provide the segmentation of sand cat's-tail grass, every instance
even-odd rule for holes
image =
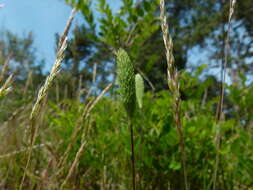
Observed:
[[[144,82],[142,76],[140,74],[136,74],[135,77],[135,82],[136,96],[137,102],[140,109],[142,108],[143,104],[144,87]]]
[[[119,89],[120,93],[120,97],[123,104],[127,113],[129,121],[130,132],[131,138],[131,148],[132,156],[131,154],[132,170],[132,178],[133,190],[137,189],[136,188],[136,184],[135,165],[134,144],[133,120],[133,119],[136,107],[136,99],[135,82],[134,67],[126,51],[122,49],[121,49],[116,53],[117,59],[117,75],[120,88]]]

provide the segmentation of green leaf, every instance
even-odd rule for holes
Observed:
[[[146,0],[144,2],[144,7],[147,12],[150,11],[151,7],[150,3]]]
[[[176,161],[174,157],[173,159],[170,163],[169,168],[173,170],[179,170],[181,167],[181,163]]]

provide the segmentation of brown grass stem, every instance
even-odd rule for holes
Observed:
[[[67,184],[74,171],[74,169],[78,166],[79,160],[84,150],[85,145],[87,144],[87,140],[85,140],[85,138],[87,134],[85,133],[83,133],[82,136],[81,145],[77,153],[76,154],[75,158],[71,166],[65,179],[60,188],[60,190],[62,190]],[[90,114],[90,113],[95,106],[108,90],[111,88],[112,84],[110,83],[96,98],[93,102],[86,110],[85,114],[83,118],[83,120],[84,122],[86,118],[87,119]],[[63,164],[66,160],[68,153],[68,152],[65,152],[65,157],[64,157],[61,165],[63,166]],[[76,140],[76,138],[71,140],[74,140],[72,141],[71,142],[71,146],[67,147],[69,148],[68,150],[70,151],[71,148],[68,147],[73,147],[73,142],[77,141]],[[61,172],[63,168],[61,168],[59,172]],[[82,128],[78,126],[79,129],[81,129]],[[77,130],[79,131],[81,130]]]
[[[226,79],[226,72],[228,61],[229,52],[230,46],[230,34],[232,25],[231,23],[232,17],[234,13],[235,8],[236,0],[230,0],[229,14],[228,21],[228,27],[225,42],[225,47],[224,62],[224,66],[222,63],[221,68],[221,85],[220,98],[218,106],[216,119],[217,125],[217,129],[215,137],[216,152],[217,150],[215,161],[215,167],[213,177],[213,190],[216,190],[217,186],[217,181],[218,171],[220,159],[219,151],[220,153],[221,140],[220,125],[219,125],[222,118],[223,110],[224,99],[224,95]]]
[[[33,147],[37,136],[38,126],[36,123],[37,119],[38,119],[43,108],[43,104],[47,96],[49,89],[59,72],[61,67],[61,63],[64,57],[64,53],[67,46],[67,35],[69,31],[73,18],[74,18],[75,10],[73,10],[67,22],[67,24],[63,33],[59,41],[56,56],[56,60],[51,70],[49,75],[46,79],[45,83],[44,84],[40,89],[38,94],[37,99],[32,109],[32,111],[30,117],[30,127],[31,131],[30,146]],[[22,189],[26,175],[26,172],[30,163],[32,150],[33,149],[29,149],[28,154],[27,160],[24,172],[19,189],[22,190]]]
[[[133,124],[132,119],[129,119],[130,123],[130,130],[131,146],[131,156],[132,172],[132,180],[133,190],[136,190],[136,179],[135,164],[135,154],[134,139]]]
[[[179,138],[180,151],[181,155],[181,160],[183,168],[184,183],[185,189],[186,190],[188,190],[188,186],[186,160],[186,154],[184,137],[181,122],[180,113],[181,115],[180,106],[181,100],[180,96],[179,85],[179,76],[178,72],[175,67],[175,62],[173,54],[173,44],[171,36],[170,36],[168,27],[167,18],[165,15],[165,5],[164,0],[160,0],[160,11],[161,26],[163,34],[163,38],[166,51],[167,66],[168,82],[169,89],[171,90],[173,98],[174,117]]]

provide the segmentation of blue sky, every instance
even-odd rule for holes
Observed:
[[[4,4],[4,8],[0,8],[0,22],[1,30],[9,30],[20,36],[24,35],[31,31],[34,35],[35,44],[34,44],[37,51],[37,56],[40,58],[44,58],[46,62],[46,70],[49,70],[53,63],[55,58],[54,50],[55,48],[55,33],[61,33],[64,28],[69,15],[72,9],[64,3],[64,0],[23,0],[25,1],[17,0],[0,0],[0,4]],[[119,6],[119,0],[110,0],[108,1],[115,11]],[[75,19],[80,23],[81,21],[80,17]]]
[[[0,0],[0,4],[4,4],[4,8],[0,8],[0,24],[1,30],[9,30],[20,36],[24,35],[31,31],[34,36],[34,45],[36,49],[37,57],[40,59],[45,59],[46,63],[45,71],[49,71],[54,62],[55,58],[55,34],[63,31],[70,13],[72,9],[62,0]],[[189,61],[190,65],[196,65],[200,64],[201,58],[202,57],[201,53],[198,49],[189,53]],[[121,0],[107,0],[114,11],[118,9],[120,5]],[[78,22],[79,23],[83,22],[80,15],[77,15],[74,22]]]

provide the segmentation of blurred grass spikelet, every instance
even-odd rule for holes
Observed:
[[[37,99],[33,107],[30,117],[30,119],[36,118],[37,116],[40,112],[42,105],[42,103],[47,94],[52,83],[56,77],[60,70],[62,59],[63,61],[64,56],[64,52],[67,46],[67,37],[66,37],[60,47],[57,53],[57,57],[55,63],[52,68],[51,71],[44,84],[39,91]]]
[[[10,75],[3,85],[0,89],[0,98],[1,98],[8,94],[11,90],[12,89],[11,86],[13,79],[13,75]]]
[[[52,84],[54,80],[58,74],[61,68],[61,64],[63,59],[64,59],[64,53],[67,47],[67,36],[69,31],[76,12],[76,11],[77,10],[73,9],[70,16],[68,20],[65,28],[63,33],[60,37],[58,44],[55,62],[51,70],[49,75],[46,79],[45,83],[44,84],[40,89],[38,94],[37,99],[33,107],[30,117],[31,120],[36,118],[40,112],[41,110],[43,100],[44,100],[48,93],[49,89]]]
[[[7,73],[8,67],[8,66],[10,59],[11,56],[8,56],[3,65],[1,69],[0,78],[0,82],[2,82],[2,80],[3,80],[6,73]]]
[[[122,49],[119,49],[116,54],[117,58],[117,69],[118,81],[120,88],[120,93],[121,99],[129,117],[132,118],[135,111],[136,104],[135,87],[135,81],[134,68],[133,64],[130,59],[126,51]]]
[[[144,87],[144,82],[142,76],[140,74],[136,74],[135,77],[135,81],[136,97],[139,108],[142,108],[143,104]]]

